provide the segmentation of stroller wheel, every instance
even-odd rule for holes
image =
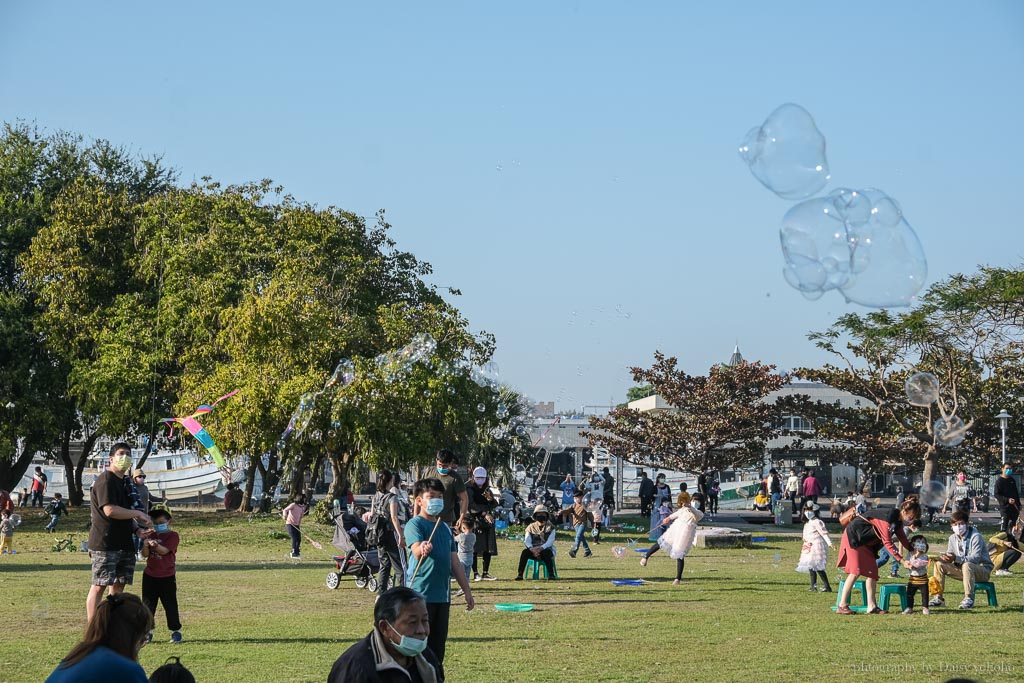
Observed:
[[[378,588],[378,582],[377,577],[371,576],[367,580],[367,589],[372,592],[376,592]]]
[[[367,577],[357,576],[355,579],[355,585],[359,588],[366,588],[368,580]]]
[[[340,574],[336,572],[329,572],[326,578],[326,586],[330,589],[338,589],[340,582]]]

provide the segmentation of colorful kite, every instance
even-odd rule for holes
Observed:
[[[198,422],[196,418],[211,412],[216,404],[237,394],[239,389],[235,390],[216,399],[212,404],[199,406],[193,414],[187,417],[171,418],[163,418],[161,421],[167,424],[170,430],[169,436],[173,436],[174,423],[178,423],[197,439],[207,450],[224,477],[225,481],[230,481],[231,472],[221,452],[205,428]]]

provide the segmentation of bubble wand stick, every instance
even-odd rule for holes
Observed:
[[[415,568],[411,578],[409,580],[407,585],[411,586],[422,564],[423,557],[420,557]],[[440,515],[436,520],[432,531],[426,542],[430,543],[441,521]]]

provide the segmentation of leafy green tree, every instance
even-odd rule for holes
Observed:
[[[107,329],[91,327],[98,310],[86,301],[94,295],[112,321],[122,325],[140,306],[139,302],[115,297],[128,289],[112,281],[131,271],[123,260],[132,243],[130,231],[124,231],[136,204],[168,187],[174,175],[156,159],[139,159],[103,140],[86,145],[80,136],[64,133],[44,136],[27,124],[5,125],[0,140],[0,306],[12,336],[4,336],[0,387],[16,407],[1,424],[0,433],[22,435],[21,452],[0,445],[0,468],[8,468],[3,478],[9,486],[18,479],[35,451],[51,451],[57,442],[68,476],[71,503],[81,503],[80,475],[98,427],[95,395],[103,389],[101,366],[118,367],[120,361],[100,357],[96,342]],[[71,460],[70,441],[83,438],[87,447],[75,468]],[[98,240],[93,242],[75,235],[79,227]],[[109,278],[93,277],[85,270],[97,268]],[[108,344],[107,351],[124,352]],[[75,317],[75,306],[84,316]]]
[[[644,413],[626,408],[616,408],[606,417],[590,417],[590,426],[594,431],[585,433],[592,445],[605,447],[616,454],[638,464],[691,472],[753,465],[763,458],[766,441],[777,433],[778,409],[764,399],[783,385],[783,379],[772,371],[774,366],[746,362],[733,366],[716,365],[704,376],[692,376],[679,369],[677,359],[656,351],[652,368],[630,368],[635,382],[650,386],[674,408],[668,411]]]
[[[956,275],[931,286],[911,312],[895,315],[885,310],[843,316],[827,330],[809,335],[818,347],[834,355],[840,362],[819,368],[801,368],[794,371],[803,378],[821,382],[870,400],[905,437],[913,439],[921,446],[925,482],[933,478],[945,448],[936,437],[935,424],[940,417],[958,417],[964,421],[968,439],[954,452],[945,451],[961,465],[988,462],[999,447],[999,428],[994,416],[1001,407],[1020,405],[1024,375],[1024,272],[1008,269],[983,267],[973,276]],[[931,372],[939,379],[941,390],[938,402],[926,408],[911,405],[906,395],[905,382],[915,372]]]

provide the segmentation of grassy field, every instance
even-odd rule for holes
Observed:
[[[642,569],[635,553],[620,561],[610,547],[640,533],[607,534],[592,558],[567,558],[568,532],[559,532],[559,582],[512,582],[521,544],[503,539],[491,571],[501,580],[473,584],[479,605],[473,613],[454,607],[445,667],[450,681],[783,681],[825,678],[852,681],[943,681],[958,675],[981,681],[1016,677],[1024,581],[1017,577],[997,578],[1000,608],[980,607],[967,613],[948,608],[924,615],[837,616],[830,611],[835,595],[808,592],[806,576],[793,571],[801,547],[798,535],[770,535],[753,550],[695,550],[688,559],[683,585],[672,586],[675,562],[659,553]],[[346,576],[336,591],[323,584],[330,562],[329,530],[309,524],[306,532],[325,543],[324,553],[306,543],[301,563],[285,559],[289,546],[279,519],[181,512],[175,525],[183,540],[178,556],[178,581],[185,643],[172,646],[160,612],[153,644],[144,648],[139,660],[151,672],[169,656],[178,654],[201,682],[324,681],[336,656],[371,629],[373,596]],[[84,623],[84,598],[90,578],[87,554],[51,552],[56,536],[43,533],[44,517],[29,512],[14,541],[19,554],[0,558],[0,681],[42,681],[81,635]],[[78,510],[60,526],[78,540],[85,538],[85,512]],[[494,603],[531,602],[537,609],[524,615],[496,612]],[[644,578],[643,587],[614,587],[610,580],[619,578]],[[946,538],[942,528],[928,533],[933,549]],[[958,586],[948,586],[951,604],[959,600]],[[132,592],[140,591],[141,563]]]

